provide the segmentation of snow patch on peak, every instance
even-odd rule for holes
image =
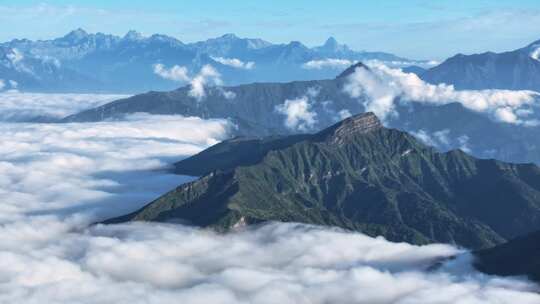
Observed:
[[[15,64],[21,61],[24,57],[23,55],[18,49],[14,48],[11,52],[7,54],[7,58],[14,64]]]
[[[540,61],[540,44],[536,44],[531,47],[532,51],[530,54],[530,57],[536,60]]]
[[[409,155],[412,151],[413,153],[413,150],[412,149],[408,149],[402,153],[401,156],[402,157]]]

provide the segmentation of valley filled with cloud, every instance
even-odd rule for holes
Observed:
[[[2,92],[0,87],[0,121],[4,122],[9,121],[15,122],[34,120],[52,120],[59,119],[87,108],[96,107],[115,100],[128,97],[130,95],[110,94],[66,94],[44,93],[36,93],[20,92],[16,90],[10,90]]]
[[[447,245],[413,246],[335,229],[288,223],[273,223],[225,234],[180,225],[136,223],[117,225],[91,225],[107,218],[131,212],[167,191],[195,177],[171,175],[170,165],[226,138],[233,126],[225,120],[208,120],[178,116],[134,114],[117,121],[61,124],[22,122],[12,122],[14,113],[47,113],[52,117],[58,117],[105,102],[112,96],[86,97],[63,95],[14,94],[1,96],[6,101],[0,108],[2,142],[0,152],[0,303],[179,303],[300,303],[539,303],[538,287],[523,279],[488,276],[472,270],[470,255],[464,250]],[[442,266],[431,267],[438,261]],[[443,260],[456,255],[457,259]]]

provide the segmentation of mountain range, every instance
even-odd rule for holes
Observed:
[[[379,52],[355,51],[331,37],[321,46],[309,47],[297,41],[284,44],[275,44],[259,39],[240,38],[233,34],[229,34],[199,42],[185,43],[173,37],[157,34],[146,37],[136,31],[129,31],[124,37],[100,33],[90,34],[80,28],[59,38],[48,40],[15,39],[0,44],[0,79],[17,84],[15,88],[27,91],[58,92],[91,92],[138,93],[151,90],[171,90],[181,85],[177,80],[165,79],[153,72],[153,67],[160,63],[164,68],[185,67],[190,75],[195,75],[207,64],[214,66],[220,73],[224,82],[230,85],[235,85],[256,82],[280,82],[325,79],[334,77],[340,69],[359,61],[377,61],[392,66],[402,67],[405,71],[417,74],[425,81],[435,84],[444,83],[453,85],[459,89],[520,89],[540,91],[540,40],[517,50],[499,53],[490,52],[468,55],[458,54],[435,66],[433,61],[407,59],[389,53]]]
[[[530,44],[525,47],[512,51],[499,53],[487,52],[480,54],[474,54],[470,55],[458,54],[446,60],[439,65],[422,72],[421,70],[416,71],[421,78],[428,82],[436,84],[441,83],[451,84],[460,89],[496,89],[527,90],[540,91],[540,40]]]
[[[86,122],[117,118],[130,113],[143,112],[154,114],[176,114],[206,118],[228,118],[238,126],[235,135],[254,136],[288,135],[313,132],[327,127],[349,115],[366,112],[365,103],[368,97],[364,96],[353,98],[344,91],[349,76],[357,69],[364,69],[369,72],[369,68],[359,63],[350,67],[334,79],[307,81],[297,81],[286,83],[258,83],[227,87],[208,87],[204,100],[198,100],[190,96],[190,87],[186,86],[169,92],[151,92],[112,102],[65,118],[62,122]],[[418,134],[428,139],[428,143],[442,150],[461,148],[480,158],[493,158],[514,162],[534,162],[540,165],[540,127],[498,122],[481,113],[473,111],[458,103],[439,105],[412,102],[405,105],[396,104],[396,116],[390,116],[384,121],[387,126]],[[305,106],[304,114],[309,113],[307,122],[292,124],[286,112],[287,106],[292,109],[296,106]],[[233,95],[235,98],[227,98],[223,95]]]
[[[404,72],[415,74],[428,83],[453,85],[456,89],[499,89],[540,91],[540,40],[515,51],[454,56],[431,68],[427,61],[411,60],[380,52],[357,52],[330,37],[322,46],[308,47],[296,41],[285,44],[273,44],[263,40],[242,38],[230,34],[200,42],[186,43],[164,35],[144,36],[132,30],[122,37],[98,33],[92,35],[79,28],[60,38],[45,41],[15,40],[0,44],[0,76],[4,88],[34,91],[107,92],[131,92],[150,91],[66,117],[61,122],[87,122],[120,118],[128,114],[140,112],[229,119],[236,127],[234,137],[173,165],[175,174],[201,177],[195,181],[181,185],[138,210],[105,222],[147,221],[184,223],[225,231],[272,221],[293,222],[340,227],[395,241],[417,244],[449,243],[475,250],[475,267],[485,273],[506,276],[523,275],[540,282],[539,242],[540,230],[540,169],[529,162],[540,164],[540,126],[500,123],[481,113],[465,108],[462,104],[396,103],[396,115],[385,118],[384,124],[372,113],[364,113],[369,96],[353,97],[345,92],[350,76],[359,69],[372,72],[362,61],[377,61],[401,67]],[[204,98],[194,98],[190,86],[178,87],[181,83],[158,74],[154,68],[159,64],[165,69],[177,66],[193,77],[207,65],[215,67],[219,82],[204,88]],[[304,116],[299,120],[288,115],[291,110]]]
[[[365,113],[348,118],[315,134],[261,139],[238,138],[220,143],[197,155],[176,164],[176,173],[203,175],[200,179],[180,186],[133,213],[106,221],[112,223],[132,221],[180,222],[223,230],[233,229],[243,225],[272,221],[296,222],[335,226],[358,231],[374,236],[381,235],[390,240],[421,244],[436,242],[450,243],[474,249],[485,248],[526,233],[540,229],[540,168],[530,164],[515,165],[494,160],[478,160],[457,149],[443,154],[421,143],[414,137],[402,131],[385,128],[373,113]]]
[[[162,64],[166,69],[176,65],[185,67],[191,75],[196,75],[204,65],[209,64],[217,69],[225,82],[231,85],[252,82],[280,82],[296,80],[308,80],[334,77],[339,70],[354,62],[362,60],[377,60],[393,64],[427,64],[427,61],[410,60],[382,52],[355,51],[331,37],[321,46],[309,48],[296,40],[287,44],[275,44],[259,39],[240,38],[231,33],[220,37],[193,43],[184,43],[177,39],[169,36],[156,34],[146,37],[136,31],[130,31],[123,37],[101,33],[91,34],[81,29],[77,29],[62,37],[50,40],[39,40],[17,39],[0,44],[0,79],[16,81],[20,89],[25,91],[84,92],[121,92],[136,93],[152,90],[170,90],[179,86],[178,82],[162,78],[154,73],[153,68],[156,64]]]

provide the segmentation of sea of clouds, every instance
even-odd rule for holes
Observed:
[[[61,124],[0,122],[0,257],[0,303],[330,303],[540,303],[537,286],[522,279],[486,276],[471,269],[470,256],[460,249],[447,245],[413,246],[335,229],[293,224],[271,224],[223,235],[204,230],[178,225],[139,223],[116,225],[89,225],[103,219],[132,211],[178,185],[194,178],[169,174],[170,164],[225,139],[232,126],[225,120],[207,120],[177,116],[156,116],[136,114],[119,121]],[[429,268],[434,262],[458,254],[462,255],[434,270]],[[60,108],[71,96],[56,95]],[[0,111],[12,111],[12,106],[0,107]],[[51,102],[49,111],[55,111],[55,104]]]
[[[43,93],[30,93],[13,90],[2,91],[0,86],[0,121],[4,122],[9,121],[49,120],[56,120],[78,112],[82,110],[96,107],[114,100],[128,97],[128,95],[110,94],[65,94]]]

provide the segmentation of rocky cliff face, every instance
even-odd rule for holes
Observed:
[[[371,112],[366,113],[353,116],[342,121],[342,122],[319,133],[319,136],[324,136],[329,141],[333,144],[341,145],[346,143],[352,137],[372,132],[383,128],[381,121],[377,118],[375,114]]]

